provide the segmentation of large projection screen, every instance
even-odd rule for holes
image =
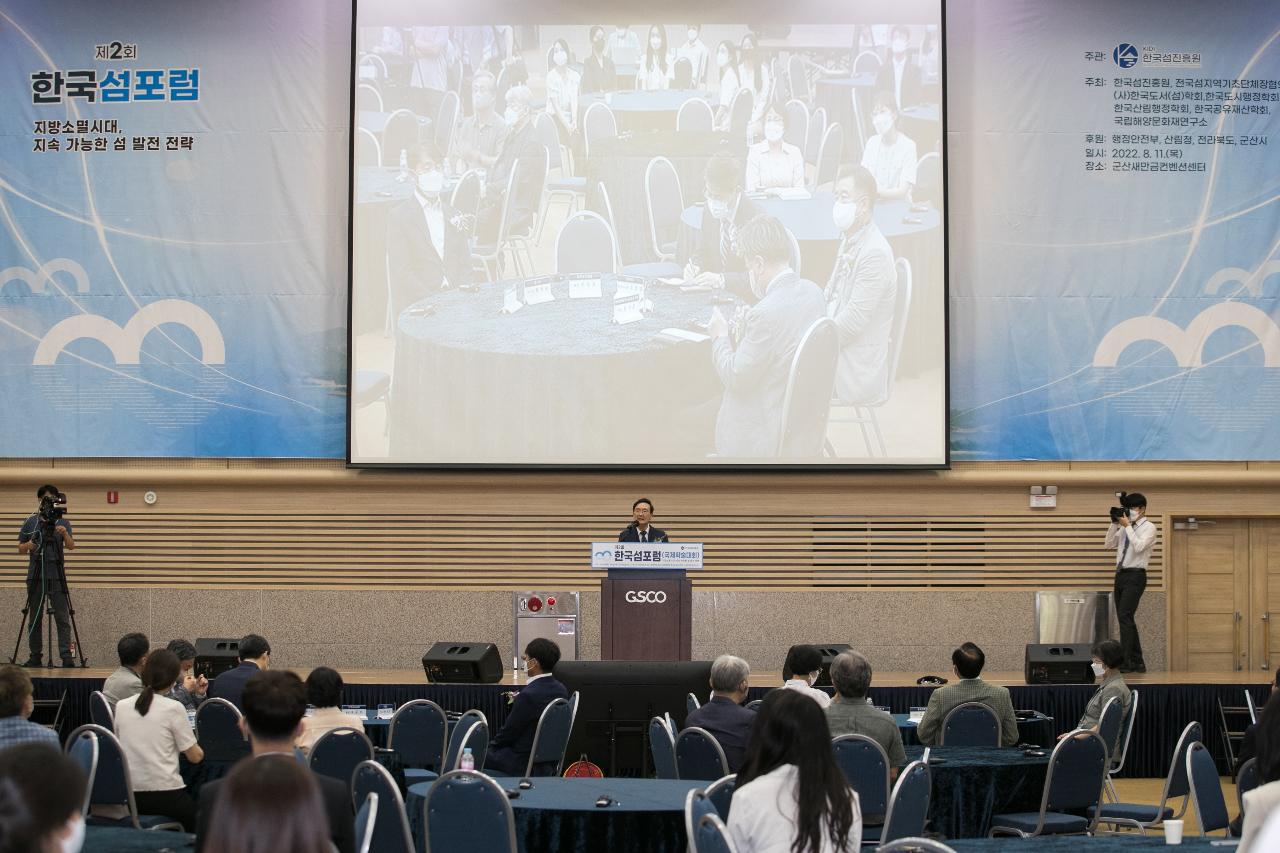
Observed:
[[[349,464],[360,466],[938,467],[948,464],[944,74],[941,0],[748,4],[655,2],[358,0],[352,65],[352,132]]]

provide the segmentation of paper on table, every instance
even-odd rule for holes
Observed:
[[[709,335],[684,329],[672,327],[663,329],[659,334],[676,339],[693,342],[703,342],[710,339]]]

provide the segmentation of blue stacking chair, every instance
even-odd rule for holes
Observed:
[[[93,691],[90,695],[89,705],[91,723],[106,729],[114,734],[114,714],[108,699],[102,691]]]
[[[446,713],[438,704],[429,700],[420,699],[407,702],[396,711],[390,723],[387,746],[396,751],[403,766],[407,785],[433,777],[427,773],[438,775],[447,749],[448,725]]]
[[[375,853],[414,853],[414,843],[403,799],[395,780],[386,769],[375,761],[364,761],[357,766],[352,777],[353,802],[357,804],[364,802],[370,797],[376,797],[378,808],[373,822],[371,849]]]
[[[1001,735],[999,719],[991,708],[981,703],[969,702],[955,707],[944,717],[939,746],[963,746],[998,747],[1001,743]]]
[[[372,760],[374,753],[371,742],[362,730],[351,727],[341,727],[327,732],[317,740],[310,752],[309,763],[311,770],[341,781],[350,788],[356,767],[362,762]]]
[[[1190,745],[1202,739],[1202,728],[1198,722],[1191,722],[1184,729],[1175,746],[1159,804],[1155,805],[1135,803],[1107,803],[1100,806],[1097,821],[1102,824],[1137,828],[1145,835],[1147,830],[1158,826],[1166,819],[1181,819],[1189,804],[1190,788],[1186,771],[1186,755]],[[1182,797],[1181,806],[1176,814],[1167,804],[1170,799]],[[1094,814],[1090,812],[1088,817],[1093,818]]]
[[[134,797],[127,759],[116,736],[105,728],[94,724],[86,724],[73,731],[68,738],[68,744],[74,744],[87,733],[96,736],[98,750],[97,761],[93,780],[87,796],[90,806],[100,805],[104,806],[127,807],[128,816],[118,819],[111,819],[92,816],[85,818],[90,825],[113,826],[131,826],[136,829],[182,831],[182,825],[168,816],[139,814]]]
[[[838,736],[831,741],[835,759],[850,785],[858,793],[864,828],[864,840],[875,836],[884,819],[888,807],[889,791],[889,759],[880,744],[865,735],[850,734]]]
[[[649,739],[651,755],[656,776],[660,779],[678,779],[679,775],[676,764],[674,739],[663,717],[653,717],[649,724]]]
[[[369,793],[358,810],[355,817],[355,839],[357,853],[371,853],[377,819],[379,798],[377,793]]]
[[[456,770],[446,773],[434,782],[428,791],[424,807],[426,820],[425,853],[516,853],[517,847],[513,812],[505,792],[494,780],[481,773]]]
[[[452,725],[445,756],[443,770],[448,771],[457,769],[459,757],[462,755],[463,743],[470,733],[472,728],[477,722],[484,723],[487,732],[487,719],[481,710],[472,709],[463,713],[459,719]],[[481,769],[482,765],[477,756],[476,767]],[[473,746],[473,757],[475,751]]]
[[[955,849],[936,840],[919,837],[913,837],[900,839],[884,844],[876,849],[876,853],[956,853]]]
[[[1111,763],[1111,756],[1115,754],[1123,726],[1124,716],[1123,704],[1116,698],[1111,698],[1104,706],[1100,717],[1097,731],[1102,738],[1108,751],[1108,768]]]
[[[690,790],[686,795],[684,811],[685,831],[690,847],[696,849],[694,841],[700,821],[705,816],[718,814],[715,804],[708,796],[704,789],[696,788]]]
[[[251,747],[239,726],[241,712],[226,699],[210,698],[201,703],[196,712],[196,728],[198,741],[205,754],[205,761],[225,762],[231,764],[251,754]]]
[[[1069,812],[1092,810],[1095,815],[1101,799],[1108,759],[1105,743],[1096,732],[1077,729],[1068,733],[1055,747],[1050,758],[1039,812],[1006,813],[993,815],[990,836],[1015,835],[1026,838],[1050,834],[1091,834],[1097,823],[1097,817],[1087,818]]]
[[[1202,837],[1220,829],[1225,830],[1224,835],[1229,836],[1229,826],[1230,820],[1214,760],[1202,742],[1190,743],[1186,757],[1187,771],[1191,792],[1191,797]]]
[[[67,755],[79,765],[84,772],[87,781],[84,800],[82,807],[82,816],[88,816],[97,768],[99,748],[97,735],[93,730],[80,732],[79,736],[67,739],[66,748]]]
[[[1239,809],[1242,814],[1244,810],[1243,795],[1260,785],[1260,773],[1256,757],[1251,758],[1240,766],[1237,772],[1236,783]]]
[[[568,699],[555,699],[544,708],[535,731],[534,741],[525,776],[559,776],[562,770],[565,753],[576,715],[579,694],[576,690]]]
[[[460,742],[456,760],[459,764],[466,749],[470,747],[474,762],[474,766],[478,769],[483,767],[486,758],[489,741],[489,734],[487,722],[478,720],[470,725]],[[458,769],[457,763],[453,769]]]
[[[719,743],[708,731],[697,727],[683,729],[675,740],[676,767],[680,779],[701,780],[711,781],[719,779],[728,774],[727,760]]]
[[[721,820],[728,821],[732,797],[736,787],[736,773],[721,778],[705,789],[705,795],[714,805]]]
[[[916,761],[906,765],[895,783],[878,841],[882,844],[899,839],[922,836],[925,830],[931,798],[931,773],[927,764],[921,761]]]
[[[725,825],[717,815],[713,814],[702,815],[699,821],[693,839],[694,853],[736,853],[736,848],[729,836]]]
[[[1129,711],[1123,725],[1123,733],[1117,748],[1112,749],[1106,784],[1106,791],[1112,801],[1118,801],[1119,797],[1113,781],[1123,768],[1131,741],[1139,705],[1139,690],[1131,690],[1131,698]]]
[[[686,713],[691,713],[700,708],[701,704],[699,698],[693,693],[691,692],[687,694],[686,701]]]

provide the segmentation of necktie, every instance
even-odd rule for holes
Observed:
[[[1123,539],[1121,552],[1117,564],[1117,568],[1122,568],[1129,545],[1129,537],[1126,528],[1121,528],[1122,535]]]
[[[642,531],[640,536],[640,540],[643,544],[643,542],[647,542],[647,531]]]

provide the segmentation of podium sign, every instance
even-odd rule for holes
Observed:
[[[592,569],[625,570],[629,569],[686,571],[701,569],[703,565],[703,545],[699,543],[643,543],[621,542],[594,542],[592,546]]]

